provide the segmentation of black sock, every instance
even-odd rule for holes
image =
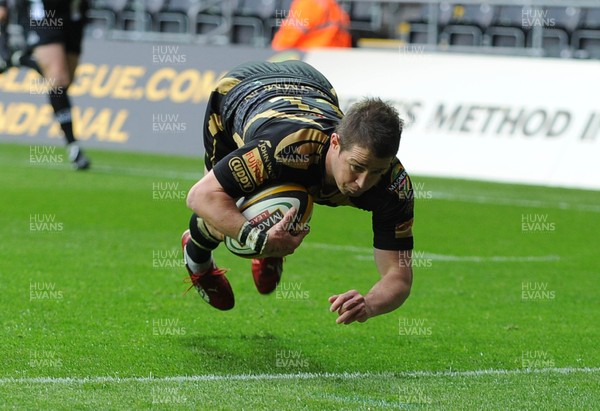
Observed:
[[[75,137],[74,137],[71,113],[71,105],[70,100],[66,92],[67,88],[65,87],[52,87],[49,94],[49,99],[54,111],[56,120],[58,121],[61,127],[68,144],[75,142]]]
[[[220,241],[210,234],[203,219],[195,214],[193,214],[190,220],[189,228],[190,228],[191,241],[188,242],[186,246],[186,252],[190,259],[197,264],[201,264],[209,262],[211,260],[212,250],[216,249],[220,242]]]

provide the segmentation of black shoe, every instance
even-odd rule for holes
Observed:
[[[77,170],[85,170],[89,168],[91,164],[90,160],[87,157],[77,144],[78,143],[72,143],[67,146],[68,150],[69,159],[73,164],[74,168]]]

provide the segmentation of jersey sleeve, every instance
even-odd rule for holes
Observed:
[[[414,244],[412,231],[414,207],[414,195],[411,180],[401,163],[398,161],[393,164],[389,173],[384,176],[383,180],[377,187],[376,195],[377,201],[372,211],[373,245],[376,249],[389,250],[412,250]]]
[[[280,167],[275,158],[274,145],[272,141],[259,139],[253,140],[226,156],[213,167],[214,174],[226,193],[233,198],[237,198],[245,196],[254,192],[260,187],[275,181],[281,172]]]

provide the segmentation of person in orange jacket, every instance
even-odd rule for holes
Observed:
[[[294,0],[289,11],[281,13],[278,20],[279,29],[272,40],[272,48],[276,50],[293,49],[304,50],[321,47],[352,47],[352,39],[348,30],[350,19],[348,15],[335,0]]]

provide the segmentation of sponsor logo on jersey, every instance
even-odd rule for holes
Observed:
[[[265,168],[258,148],[255,148],[250,151],[242,155],[243,160],[246,166],[250,173],[250,176],[256,185],[260,185],[265,179]]]
[[[403,238],[412,236],[412,230],[413,220],[411,217],[411,219],[407,221],[402,223],[396,224],[395,229],[395,238]]]
[[[413,197],[413,192],[411,182],[403,166],[399,163],[393,167],[390,176],[391,183],[388,185],[387,189],[389,192],[397,194],[401,200],[410,199]]]
[[[259,143],[257,147],[259,151],[263,164],[267,174],[271,178],[275,178],[275,171],[273,167],[273,163],[271,155],[269,151],[272,146],[270,141],[264,140]]]
[[[250,175],[250,172],[244,161],[238,157],[234,157],[229,160],[228,165],[240,187],[242,191],[247,192],[252,192],[256,186]]]

